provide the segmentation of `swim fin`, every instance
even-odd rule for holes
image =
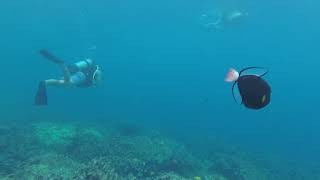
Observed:
[[[65,62],[64,61],[58,58],[47,50],[45,49],[41,49],[39,52],[42,56],[50,61],[51,61],[57,64],[61,64]]]
[[[39,82],[38,88],[35,98],[35,104],[39,106],[42,105],[47,105],[47,94],[45,81],[40,81],[42,82]]]

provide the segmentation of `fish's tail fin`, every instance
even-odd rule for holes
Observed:
[[[239,76],[239,74],[235,69],[231,68],[230,68],[225,78],[225,82],[234,82],[238,80]]]
[[[37,92],[35,98],[35,105],[39,106],[43,105],[47,105],[47,94],[46,85],[45,81],[40,81],[39,84]]]

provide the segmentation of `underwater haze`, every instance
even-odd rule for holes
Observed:
[[[142,179],[247,180],[279,179],[284,180],[320,179],[320,120],[319,116],[320,86],[319,82],[320,2],[313,0],[298,1],[211,0],[185,1],[181,0],[124,0],[120,1],[114,0],[57,0],[53,1],[37,0],[1,0],[0,5],[1,28],[0,32],[2,61],[0,116],[0,179]],[[39,55],[39,49],[47,49],[70,64],[89,58],[98,63],[103,73],[102,82],[95,87],[85,88],[65,88],[47,87],[48,106],[34,106],[34,99],[39,81],[62,76],[60,68]],[[251,110],[234,102],[231,90],[232,84],[224,82],[225,75],[230,67],[240,70],[252,66],[268,67],[269,72],[265,77],[272,89],[271,103],[261,110]],[[222,14],[227,14],[236,10],[242,12],[244,16],[234,21],[224,19],[225,23],[218,27],[209,24],[215,24]]]

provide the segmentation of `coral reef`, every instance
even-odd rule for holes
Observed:
[[[172,172],[166,172],[168,173],[163,173],[158,175],[158,176],[153,178],[152,180],[193,180],[193,178],[188,178],[188,179],[184,177],[178,175]],[[150,180],[152,179],[147,179]]]
[[[0,147],[2,151],[0,155],[0,179],[28,179],[33,180],[52,179],[103,180],[256,180],[273,179],[270,174],[271,169],[265,168],[254,159],[243,153],[238,153],[223,151],[211,151],[205,156],[199,156],[191,151],[182,144],[170,138],[162,136],[158,133],[150,132],[138,132],[139,130],[135,128],[125,127],[122,133],[117,132],[118,126],[111,130],[109,126],[107,131],[91,127],[49,122],[43,122],[27,125],[29,126],[0,127]]]
[[[32,136],[32,132],[30,126],[24,125],[23,127],[14,125],[10,126],[4,126],[0,128],[0,147],[1,151],[0,156],[0,177],[4,176],[8,174],[14,173],[20,164],[24,163],[28,158],[38,155],[41,150],[42,149],[37,146],[36,139]]]
[[[203,180],[228,180],[228,179],[221,175],[215,174],[213,175],[208,175],[204,176]]]
[[[49,179],[59,179],[63,180],[72,179],[75,175],[76,170],[81,166],[77,163],[69,158],[65,156],[52,153],[48,153],[41,155],[32,157],[26,161],[18,167],[16,172],[13,174],[7,176],[7,179],[26,179],[30,180]]]
[[[214,155],[212,160],[208,162],[208,171],[212,173],[218,174],[228,179],[237,180],[257,180],[255,179],[264,180],[268,180],[269,176],[268,171],[255,165],[252,160],[248,160],[243,154],[223,154],[219,153],[219,154]]]
[[[193,176],[193,172],[195,172],[199,163],[183,146],[170,139],[158,136],[136,135],[138,136],[119,135],[119,133],[109,134],[107,136],[94,128],[82,128],[67,124],[47,122],[33,123],[28,129],[32,129],[21,136],[17,133],[13,134],[5,139],[1,139],[1,146],[17,147],[17,141],[20,141],[21,147],[29,146],[35,149],[33,153],[38,155],[26,156],[20,163],[12,158],[12,164],[5,165],[14,169],[18,167],[19,171],[2,171],[9,177],[19,178],[38,179],[42,177],[47,178],[52,178],[67,179],[71,177],[79,179],[114,179],[152,179],[169,176],[168,172],[173,172],[169,175],[182,176]],[[19,156],[24,156],[25,152],[20,148],[21,152],[17,152],[15,157]],[[76,176],[70,172],[77,172]],[[15,141],[10,144],[10,139]]]
[[[64,153],[68,154],[71,157],[76,160],[84,162],[103,156],[107,153],[107,149],[110,148],[105,140],[105,135],[93,128],[83,128],[85,129],[78,128],[76,133],[72,140],[68,145],[66,148]]]
[[[130,137],[122,136],[112,137],[109,142],[111,147],[108,156],[111,160],[112,165],[113,165],[118,173],[123,174],[127,174],[131,173],[138,178],[142,178],[153,177],[157,175],[162,172],[173,171],[179,174],[188,175],[188,174],[196,171],[198,162],[191,154],[189,154],[183,146],[164,138],[143,136]]]
[[[94,159],[88,163],[84,164],[78,169],[73,177],[73,179],[82,180],[122,180],[125,178],[120,176],[119,176],[111,166],[109,160],[105,158],[97,158],[99,159]],[[126,179],[130,179],[134,180],[134,177],[129,177]]]
[[[71,143],[72,139],[76,134],[76,129],[74,126],[70,125],[63,124],[45,123],[35,123],[37,124],[33,124],[34,129],[36,138],[37,138],[40,144],[45,144],[43,145],[50,146],[65,145]]]
[[[73,125],[67,124],[49,123],[43,122],[33,124],[33,128],[34,130],[33,134],[38,143],[43,146],[50,151],[58,152],[63,154],[67,154],[71,157],[80,160],[86,161],[103,155],[105,147],[105,143],[101,142],[104,140],[104,135],[96,129],[92,128],[81,128]]]

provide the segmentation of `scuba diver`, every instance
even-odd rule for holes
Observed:
[[[205,27],[209,28],[212,27],[216,29],[223,29],[229,24],[235,23],[241,19],[245,16],[248,16],[248,13],[246,13],[240,10],[236,9],[235,9],[231,11],[218,12],[215,16],[214,20],[211,20],[205,24]],[[205,14],[203,14],[202,17],[206,19],[212,19],[212,16]]]
[[[234,94],[234,88],[236,84],[237,84],[242,101],[241,104],[244,104],[244,106],[250,109],[260,109],[266,106],[270,103],[271,97],[271,88],[267,82],[261,77],[265,76],[268,72],[268,69],[260,67],[248,67],[238,72],[234,69],[231,68],[228,73],[225,79],[226,82],[233,82],[232,91],[233,97],[236,102],[238,102],[237,101]],[[265,71],[263,74],[259,75],[242,75],[242,73],[246,71],[252,69],[264,69]]]
[[[58,58],[47,50],[43,49],[39,52],[44,58],[58,65],[62,70],[63,74],[63,78],[57,79],[51,79],[43,80],[39,82],[38,89],[35,98],[35,105],[47,105],[47,87],[51,86],[58,87],[89,87],[97,85],[101,81],[102,73],[98,65],[96,65],[94,61],[90,59],[87,59],[68,65],[62,60]]]

